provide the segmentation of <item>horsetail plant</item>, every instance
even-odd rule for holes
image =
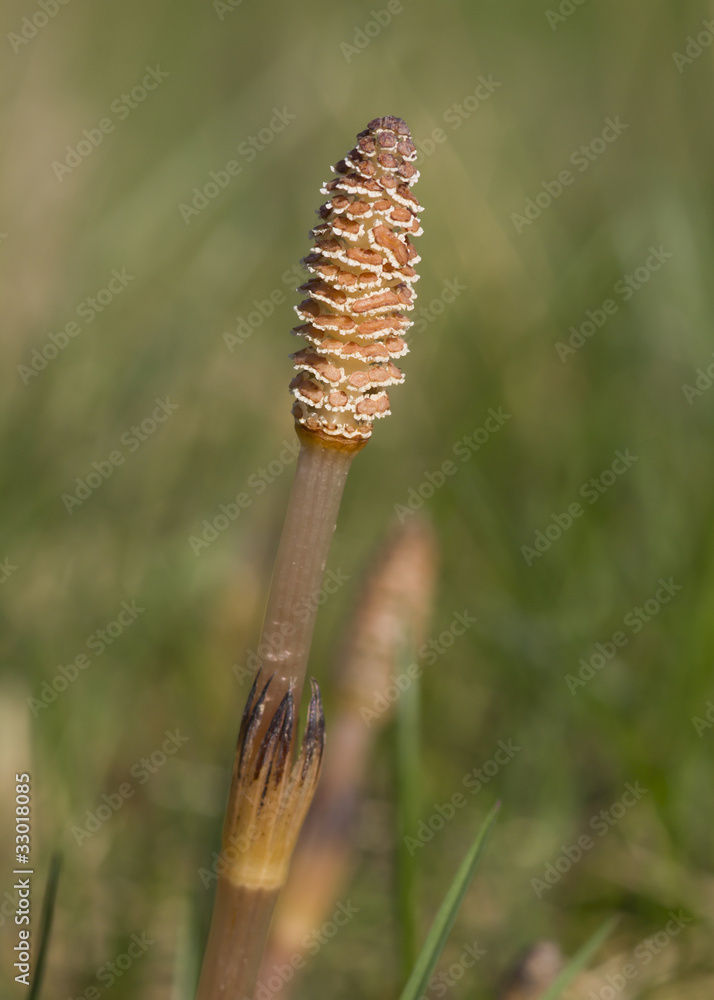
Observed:
[[[252,995],[274,905],[286,877],[292,850],[318,781],[324,745],[324,725],[319,690],[314,680],[303,742],[295,760],[296,724],[318,603],[304,598],[319,592],[350,463],[370,437],[374,420],[390,414],[387,388],[404,380],[394,360],[408,353],[403,335],[411,324],[405,312],[413,308],[418,257],[409,237],[421,234],[417,213],[421,209],[411,190],[419,175],[413,163],[418,153],[405,123],[397,117],[375,118],[357,138],[357,144],[333,169],[337,176],[321,188],[328,199],[319,210],[320,222],[310,234],[316,242],[304,262],[313,277],[300,287],[307,297],[295,309],[302,323],[292,331],[308,344],[292,356],[298,373],[289,386],[295,397],[293,413],[301,446],[273,574],[259,648],[269,650],[260,663],[242,721],[222,838],[222,865],[198,990],[198,1000],[241,1000]]]

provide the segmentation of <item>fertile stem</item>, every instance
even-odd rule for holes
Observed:
[[[315,276],[301,287],[308,297],[295,309],[303,322],[293,331],[310,345],[292,355],[298,374],[290,384],[296,400],[292,410],[302,445],[275,565],[258,652],[259,669],[243,718],[223,835],[219,882],[197,1000],[243,1000],[251,997],[276,895],[285,881],[292,851],[319,778],[325,732],[319,693],[314,681],[305,736],[297,759],[293,765],[295,729],[317,609],[323,602],[322,581],[346,478],[354,455],[369,439],[374,421],[389,414],[387,387],[401,382],[404,376],[392,361],[408,352],[402,335],[411,324],[403,312],[413,309],[416,254],[408,235],[419,235],[418,203],[410,189],[419,174],[411,162],[418,155],[405,122],[393,116],[375,119],[359,134],[357,146],[333,168],[338,176],[321,189],[331,197],[318,211],[322,222],[311,231],[316,243],[304,263]]]
[[[317,611],[323,600],[321,594],[322,581],[347,476],[353,458],[362,443],[340,447],[309,434],[301,434],[302,443],[275,564],[258,651],[259,663],[265,675],[274,677],[268,693],[267,719],[288,690],[292,689],[295,703],[299,707]]]

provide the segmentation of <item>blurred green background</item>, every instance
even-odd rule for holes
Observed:
[[[421,278],[405,387],[391,391],[393,412],[352,467],[329,566],[351,578],[319,615],[312,661],[330,710],[330,663],[368,553],[401,506],[423,493],[443,551],[440,586],[430,635],[437,637],[465,609],[477,622],[424,672],[422,790],[425,821],[507,740],[522,748],[419,853],[424,929],[486,809],[499,797],[503,810],[489,853],[457,922],[442,968],[476,940],[488,953],[449,995],[486,998],[522,948],[546,936],[570,953],[611,913],[623,914],[611,948],[624,954],[682,909],[692,921],[663,951],[665,986],[640,979],[625,996],[710,997],[714,984],[710,942],[714,912],[712,754],[714,623],[712,413],[712,231],[711,6],[691,2],[479,3],[344,3],[44,3],[9,1],[3,8],[0,246],[3,293],[1,600],[3,669],[0,708],[3,892],[11,890],[14,772],[32,772],[35,920],[51,851],[65,851],[45,996],[184,998],[211,901],[197,874],[216,850],[234,740],[247,686],[235,678],[256,640],[293,466],[284,448],[294,440],[288,392],[296,262],[307,252],[320,185],[371,117],[400,114],[420,147]],[[360,912],[310,963],[296,996],[395,997],[399,974],[390,885],[394,844],[390,739],[378,746],[356,838],[359,864],[347,894]],[[538,894],[533,882],[623,796],[627,781],[648,790],[557,883]],[[80,846],[72,831],[128,780],[134,793]],[[252,499],[238,519],[197,551],[190,541],[242,490]],[[156,942],[111,986],[97,972],[143,932]],[[2,995],[24,995],[11,978],[15,929],[3,905]],[[619,631],[627,638],[585,684],[567,683]],[[140,763],[177,731],[188,739],[142,782]],[[510,417],[474,451],[458,444],[484,427],[491,408]],[[75,677],[51,704],[37,706],[42,691],[75,662]],[[427,480],[450,458],[456,471],[431,492]],[[616,451],[637,459],[611,476]],[[682,588],[658,604],[659,580]]]

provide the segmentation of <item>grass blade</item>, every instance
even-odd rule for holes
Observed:
[[[54,853],[51,859],[40,919],[40,943],[33,977],[28,995],[28,1000],[39,1000],[51,933],[52,924],[56,900],[62,860],[60,853]]]
[[[409,979],[401,995],[400,1000],[417,1000],[425,994],[431,975],[446,942],[465,894],[474,875],[495,822],[501,803],[497,803],[492,809],[464,859],[437,913]]]
[[[607,920],[576,953],[561,971],[551,985],[539,1000],[557,1000],[576,977],[582,971],[612,932],[618,920],[616,916]]]
[[[405,841],[408,834],[416,829],[419,818],[419,789],[420,723],[419,716],[420,688],[418,678],[414,678],[408,688],[402,692],[397,702],[395,732],[396,739],[395,766],[396,803],[398,835],[396,857],[396,878],[397,882],[396,905],[404,983],[407,980],[417,960],[417,902],[416,897],[417,863],[416,853],[407,849]]]

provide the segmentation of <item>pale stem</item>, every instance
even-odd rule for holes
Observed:
[[[295,705],[299,707],[317,611],[324,599],[321,590],[325,568],[347,476],[355,451],[343,450],[308,439],[302,442],[273,573],[258,651],[258,661],[267,678],[274,674],[263,716],[268,719],[292,684]]]
[[[279,890],[267,890],[235,885],[227,877],[219,876],[208,940],[196,1000],[245,1000],[253,995],[270,921]]]

